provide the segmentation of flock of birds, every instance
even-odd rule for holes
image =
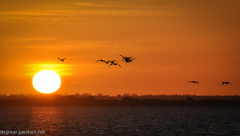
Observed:
[[[121,68],[120,64],[115,62],[117,60],[112,60],[111,62],[110,60],[106,61],[106,60],[102,60],[102,59],[98,60],[96,62],[99,62],[100,61],[100,62],[103,62],[107,64],[109,64],[109,68],[111,65],[117,65]],[[136,59],[136,58],[133,58],[130,56],[131,57],[123,56],[123,55],[119,54],[122,57],[122,61],[126,62],[126,63],[132,62],[134,59]],[[110,64],[109,63],[110,63]]]
[[[101,61],[99,62],[105,62],[103,63],[109,64],[109,68],[111,65],[117,65],[121,68],[120,64],[115,62],[117,60],[108,60],[108,61],[100,59],[100,60],[95,61],[97,62]],[[127,63],[131,62],[135,59],[137,58],[133,58],[130,56],[131,57],[124,56],[120,54],[118,54],[122,57],[122,61],[123,61]],[[58,58],[58,60],[64,62],[65,59],[68,59],[66,58]]]
[[[195,81],[188,81],[188,83],[195,83],[199,84],[199,82]],[[230,84],[233,85],[229,82],[222,82],[222,85],[226,84]]]
[[[111,60],[113,61],[108,60],[108,61],[100,59],[101,60],[97,60],[96,62],[100,62],[98,61],[103,62],[110,65],[108,66],[110,67],[112,65],[117,65],[121,68],[120,64],[115,62],[117,60]],[[135,59],[137,58],[135,58],[124,56],[120,54],[118,54],[122,57],[122,61],[125,61],[127,63],[131,62]],[[67,58],[58,58],[58,60],[64,62],[64,60]]]
[[[121,68],[120,64],[115,62],[117,60],[111,60],[113,61],[108,60],[108,61],[100,59],[100,60],[95,61],[98,62],[103,62],[107,64],[109,64],[109,68],[111,65],[117,65]],[[131,62],[135,59],[137,58],[133,58],[130,56],[131,57],[124,56],[120,54],[118,54],[122,57],[122,61],[127,62],[125,63],[130,63]],[[199,82],[195,81],[188,81],[188,83],[194,83],[199,84]],[[222,85],[227,84],[233,85],[229,82],[222,82]],[[64,60],[67,58],[58,58],[58,60],[64,62]]]

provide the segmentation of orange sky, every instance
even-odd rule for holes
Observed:
[[[240,95],[240,21],[240,0],[180,0],[123,0],[107,1],[90,0],[0,0],[0,55],[1,59],[0,64],[0,94],[37,94],[32,85],[32,78],[39,70],[52,70],[56,72],[61,76],[62,84],[57,93],[61,94],[90,93],[94,95],[100,93],[110,95],[114,95],[128,93],[135,93],[140,95],[147,94],[179,94],[214,95]],[[97,59],[113,60],[117,60],[122,67],[114,66],[109,67],[103,63],[95,63]],[[131,56],[138,58],[131,63],[122,62],[119,54],[126,56]],[[192,84],[186,83],[191,80],[196,80],[201,84]],[[230,81],[232,85],[220,85],[224,81]],[[61,62],[56,59],[59,58],[67,58],[66,62]]]

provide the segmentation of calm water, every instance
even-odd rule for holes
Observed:
[[[112,135],[117,136],[146,135],[152,136],[155,135],[240,135],[240,107],[0,107],[0,131],[41,131],[45,131],[45,135],[86,135],[90,136],[94,135]]]

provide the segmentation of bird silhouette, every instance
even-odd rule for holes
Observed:
[[[120,69],[122,67],[117,63],[112,63],[108,66],[110,67],[112,65],[119,65]]]
[[[121,55],[122,54],[118,54],[122,57],[122,61],[124,61],[128,63],[134,61],[132,60],[137,59],[135,58],[133,59],[133,58]]]
[[[189,84],[190,82],[200,84],[196,81],[188,81]]]
[[[109,63],[115,63],[116,60],[111,60],[113,61],[106,61]]]
[[[101,60],[97,60],[96,62],[101,61],[99,62],[103,62],[107,64],[108,64],[109,61],[107,61],[100,59]]]
[[[119,65],[120,69],[121,67],[118,63],[114,62],[117,60],[112,60],[114,61],[108,61],[108,63],[110,63],[109,67],[112,65]]]
[[[222,85],[226,84],[230,84],[233,85],[229,82],[222,82]]]
[[[107,61],[100,59],[101,60],[97,60],[96,62],[100,61],[101,62],[105,62],[103,63],[109,64],[110,63],[109,67],[112,65],[119,65],[121,67],[118,63],[115,63],[116,60],[108,61]]]
[[[60,59],[62,58],[58,58],[58,60],[63,62],[66,58]]]

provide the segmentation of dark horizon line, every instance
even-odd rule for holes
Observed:
[[[213,99],[218,100],[240,100],[240,96],[238,95],[233,95],[231,96],[227,95],[223,96],[219,95],[205,95],[201,96],[195,95],[186,95],[188,94],[182,95],[150,95],[152,94],[146,95],[141,95],[131,94],[133,95],[128,94],[118,95],[114,96],[98,94],[99,95],[92,95],[88,93],[83,94],[81,95],[77,93],[73,95],[63,95],[54,93],[52,94],[47,94],[49,95],[43,94],[30,95],[28,94],[23,94],[17,95],[19,94],[13,95],[13,94],[8,96],[0,94],[0,101],[3,100],[8,100],[25,99],[52,100],[56,98],[85,98],[92,97],[97,100],[120,100],[126,97],[143,100],[144,99],[148,99],[167,100],[185,100],[190,97],[195,100],[202,100],[206,99],[213,100]]]
[[[115,99],[109,100],[105,100],[95,99],[95,97],[94,96],[90,96],[86,98],[70,96],[59,96],[54,99],[50,100],[45,100],[29,99],[25,99],[5,100],[0,100],[0,107],[17,106],[69,106],[222,106],[227,107],[231,106],[238,107],[240,106],[240,99],[236,100],[221,100],[211,99],[195,100],[191,97],[188,97],[184,100],[177,100],[179,101],[174,100],[170,100],[148,99],[139,99],[135,98],[125,97],[120,100],[113,100]]]
[[[3,96],[20,95],[18,96],[22,95],[27,96],[31,95],[35,96],[46,95],[44,96],[50,95],[48,96],[53,95],[70,96],[72,95],[77,96],[75,95],[90,96],[99,96],[114,97],[118,96],[127,97],[134,97],[151,96],[212,96],[210,97],[215,96],[240,96],[240,95],[234,94],[236,95],[214,95],[210,94],[208,95],[204,95],[188,94],[149,94],[139,95],[135,93],[130,94],[130,93],[119,94],[115,95],[111,95],[99,93],[95,95],[93,95],[90,93],[83,93],[81,94],[77,93],[71,94],[67,94],[51,93],[44,93],[28,94],[21,93],[19,94],[4,94],[0,93],[0,97]]]

